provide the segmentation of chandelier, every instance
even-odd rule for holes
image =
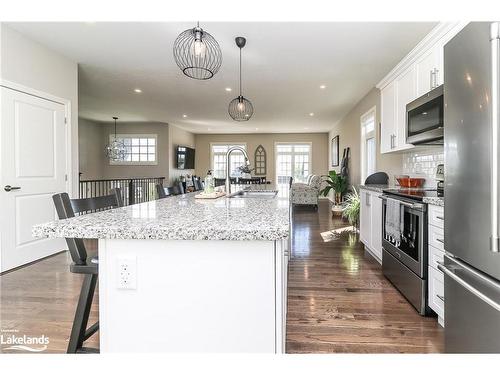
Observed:
[[[114,139],[107,145],[105,150],[106,152],[106,156],[112,161],[123,161],[127,153],[127,148],[122,140],[117,139],[116,126],[116,122],[119,117],[113,117],[114,121]]]
[[[222,62],[222,51],[217,41],[207,32],[200,28],[198,21],[197,26],[191,29],[186,30],[179,35],[174,42],[173,51],[174,58],[178,66],[185,75],[191,78],[201,80],[206,80],[211,78],[217,73],[221,66]]]
[[[246,39],[243,37],[236,37],[235,41],[240,50],[239,75],[239,96],[232,100],[229,104],[228,112],[232,119],[236,121],[248,121],[253,114],[253,106],[251,102],[242,95],[242,49],[246,43]]]

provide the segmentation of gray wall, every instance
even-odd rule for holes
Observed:
[[[195,170],[180,170],[176,168],[176,152],[177,146],[185,146],[195,148],[195,135],[188,131],[182,129],[173,125],[169,125],[169,151],[170,159],[169,174],[168,178],[171,185],[179,175],[194,174]]]
[[[90,179],[122,178],[135,177],[164,177],[168,178],[170,161],[169,156],[169,126],[165,123],[136,122],[128,123],[120,123],[118,120],[117,131],[118,134],[157,134],[158,160],[158,165],[135,166],[133,165],[110,165],[109,160],[106,156],[104,149],[109,140],[109,135],[114,133],[114,127],[113,123],[98,123],[88,120],[81,119],[81,124],[79,134],[80,158],[80,172],[82,172],[81,179],[85,180]]]
[[[275,181],[275,161],[274,146],[275,142],[312,142],[312,174],[327,174],[328,138],[328,133],[295,133],[287,134],[271,133],[269,134],[196,134],[196,159],[195,166],[197,175],[205,176],[210,166],[210,143],[215,142],[224,142],[233,143],[242,142],[246,143],[251,165],[254,166],[254,153],[257,147],[261,145],[265,148],[267,157],[267,173],[266,175],[269,180]]]
[[[377,171],[385,171],[390,176],[390,181],[394,181],[393,176],[401,173],[402,169],[402,154],[380,154],[380,107],[381,97],[380,92],[377,88],[373,88],[370,92],[361,99],[356,105],[340,122],[335,125],[329,133],[329,145],[328,149],[329,156],[328,161],[329,169],[333,170],[340,171],[340,167],[331,168],[331,163],[332,157],[330,143],[332,138],[339,134],[339,159],[341,162],[342,156],[342,152],[345,147],[350,147],[350,158],[349,162],[350,182],[353,185],[359,185],[361,181],[361,134],[360,117],[374,106],[376,106],[376,167]]]
[[[3,24],[0,24],[1,44],[0,54],[1,58],[1,78],[6,80],[71,101],[71,133],[72,137],[71,148],[71,166],[72,192],[78,193],[78,121],[78,80],[77,63],[72,61],[67,58],[28,38]]]

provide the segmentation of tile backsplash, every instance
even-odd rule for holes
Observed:
[[[435,176],[437,164],[444,164],[444,150],[442,146],[434,146],[432,147],[421,148],[419,147],[409,152],[403,154],[403,174],[408,175],[411,177],[422,177],[426,179],[424,186],[427,187],[435,187],[436,185]]]

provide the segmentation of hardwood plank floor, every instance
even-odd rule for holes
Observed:
[[[309,208],[296,209],[294,213],[294,237],[292,243],[292,258],[289,264],[287,333],[287,353],[427,353],[444,352],[444,331],[438,324],[436,318],[421,317],[398,291],[382,275],[380,264],[365,251],[357,236],[348,231],[340,230],[349,226],[345,221],[332,217],[329,211],[331,206],[328,201],[321,201],[317,212]],[[325,242],[320,234],[332,230],[339,230],[332,241]]]
[[[347,226],[346,222],[331,218],[329,202],[321,200],[318,211],[307,208],[297,210],[294,216],[294,233],[292,257],[289,271],[287,341],[287,353],[332,353],[337,352],[360,353],[422,353],[443,351],[443,331],[434,318],[422,318],[382,275],[379,264],[364,252],[356,236],[341,233],[336,240],[324,242],[320,233]],[[17,335],[38,336],[45,334],[50,340],[46,353],[65,353],[83,276],[68,272],[70,260],[68,253],[62,253],[21,269],[0,276],[0,330],[17,330]],[[90,318],[92,323],[98,319],[98,299],[96,294]],[[98,347],[98,333],[87,342],[87,346]],[[95,250],[95,242],[91,247]]]

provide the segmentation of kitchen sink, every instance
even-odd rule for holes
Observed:
[[[267,199],[271,199],[275,198],[278,192],[276,191],[247,191],[243,190],[232,194],[227,197],[230,198],[250,198]]]

